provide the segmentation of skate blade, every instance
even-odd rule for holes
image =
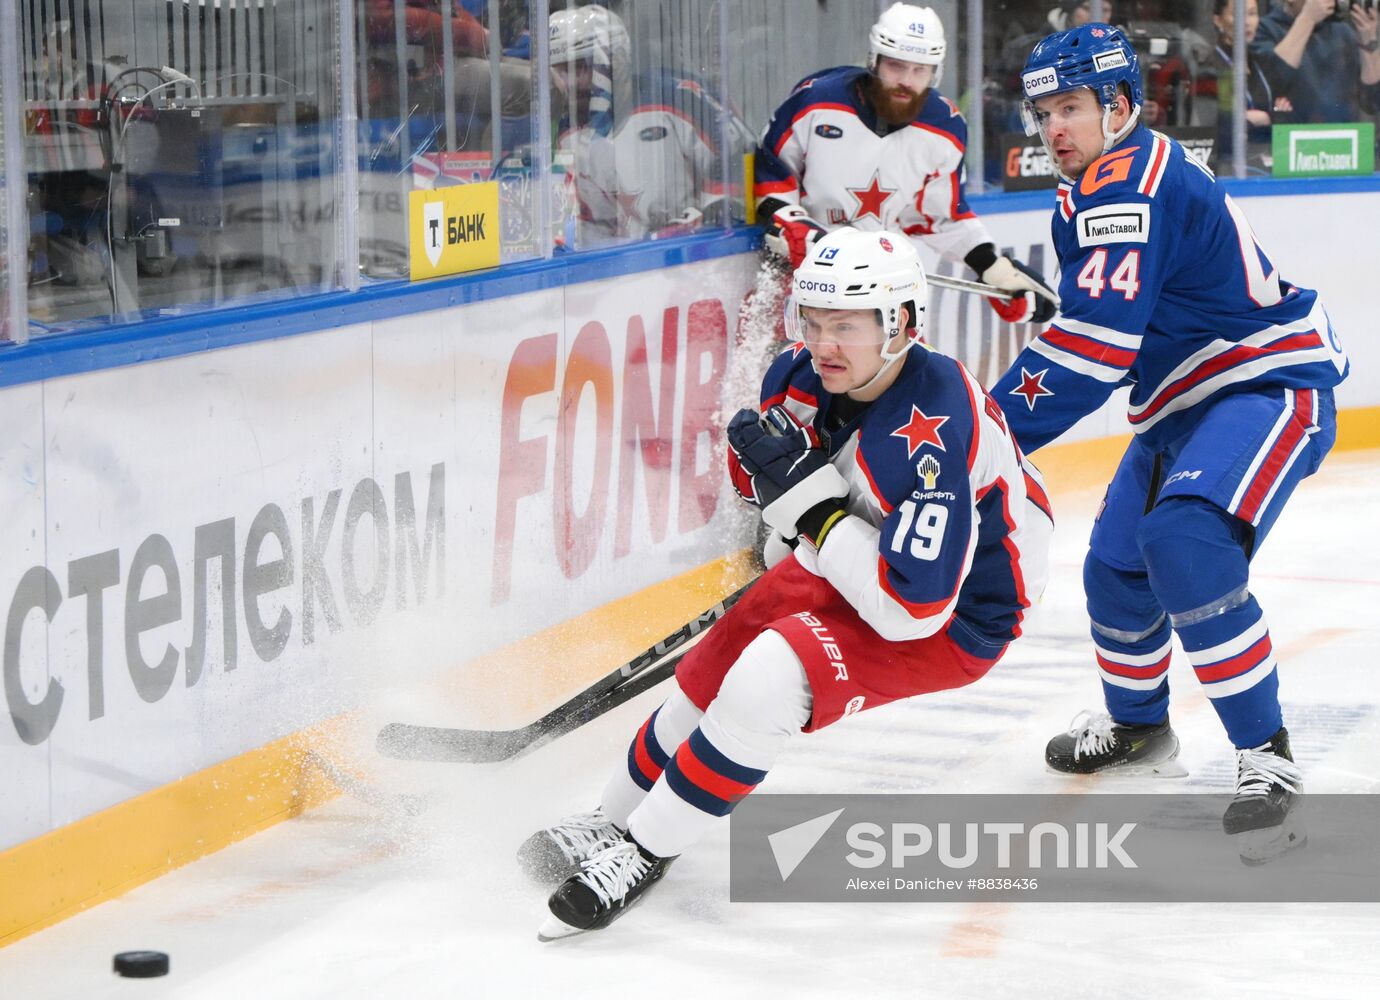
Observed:
[[[1243,832],[1232,836],[1242,863],[1252,867],[1266,864],[1289,852],[1305,846],[1307,842],[1307,832],[1299,820],[1290,816],[1279,826]]]
[[[553,915],[548,915],[537,932],[537,937],[540,942],[546,943],[586,933],[587,930],[571,926]]]
[[[1181,779],[1189,776],[1188,770],[1176,759],[1152,763],[1139,762],[1115,766],[1087,774],[1082,774],[1058,770],[1046,764],[1046,772],[1064,777],[1081,777],[1111,779],[1119,777],[1140,778],[1156,777],[1160,778]]]

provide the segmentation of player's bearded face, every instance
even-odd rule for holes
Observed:
[[[825,389],[834,394],[846,392],[866,384],[882,366],[881,348],[886,336],[874,310],[838,310],[806,307],[800,310],[800,335],[810,352]]]
[[[934,67],[882,57],[878,61],[875,75],[868,81],[868,98],[879,118],[890,124],[902,124],[912,121],[919,112],[934,75]]]
[[[592,88],[593,68],[591,61],[586,58],[567,62],[553,61],[551,68],[553,83],[567,100],[574,99],[576,116],[581,119],[587,117]]]

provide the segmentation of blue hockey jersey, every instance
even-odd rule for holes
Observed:
[[[1247,219],[1210,172],[1176,142],[1142,126],[1086,169],[1076,183],[1059,185],[1052,237],[1061,268],[1062,314],[1019,357],[993,389],[1021,446],[1029,453],[1057,438],[1080,418],[1100,406],[1118,385],[1132,384],[1128,416],[1133,430],[1157,450],[1188,431],[1214,401],[1225,394],[1267,387],[1328,388],[1344,380],[1350,365],[1315,291],[1285,282],[1257,241]]]
[[[885,394],[833,429],[827,416],[833,397],[824,389],[803,343],[786,348],[764,375],[762,409],[779,403],[819,433],[832,462],[850,484],[849,516],[833,528],[819,552],[803,540],[794,553],[804,568],[825,578],[885,640],[900,641],[924,637],[946,629],[956,643],[974,656],[992,658],[1019,633],[1022,614],[1045,588],[1052,517],[1038,471],[1023,459],[1008,432],[1002,413],[973,376],[955,360],[917,345],[909,349],[898,377]]]

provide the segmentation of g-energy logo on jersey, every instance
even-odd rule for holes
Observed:
[[[1033,97],[1054,91],[1058,86],[1058,79],[1056,71],[1052,66],[1044,69],[1028,72],[1023,75],[1023,87],[1027,97]]]
[[[1079,245],[1085,247],[1113,243],[1147,243],[1150,223],[1149,206],[1145,204],[1122,203],[1096,207],[1079,214],[1076,221]]]

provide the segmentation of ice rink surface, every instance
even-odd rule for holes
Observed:
[[[664,694],[658,688],[566,738],[513,763],[480,766],[364,761],[374,787],[428,796],[429,807],[418,817],[350,795],[0,950],[0,998],[259,998],[604,997],[621,994],[667,997],[1160,997],[1164,996],[1369,997],[1380,980],[1380,904],[729,904],[726,825],[678,861],[661,884],[608,930],[547,945],[535,940],[548,891],[517,872],[512,852],[531,831],[594,804],[610,768],[621,766],[631,734]],[[1230,791],[1235,769],[1229,744],[1180,651],[1171,670],[1173,717],[1189,779],[1073,779],[1044,771],[1042,745],[1081,708],[1101,706],[1081,595],[1081,560],[1099,492],[1058,496],[1052,584],[1006,659],[974,686],[864,713],[791,745],[761,788],[777,792],[975,792]],[[1251,584],[1267,615],[1279,661],[1285,717],[1309,792],[1380,793],[1380,675],[1375,670],[1380,634],[1379,452],[1335,454],[1296,497],[1255,561]],[[171,953],[172,974],[161,980],[120,980],[110,972],[113,952],[153,948]]]

